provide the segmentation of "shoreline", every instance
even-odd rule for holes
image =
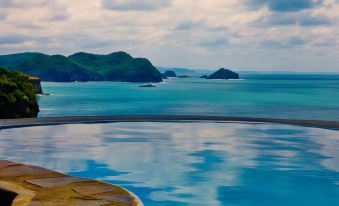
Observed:
[[[0,119],[0,130],[5,129],[25,127],[40,126],[54,125],[71,124],[87,124],[102,123],[125,122],[217,122],[230,122],[265,123],[271,123],[291,125],[307,127],[322,128],[324,129],[339,130],[339,121],[308,120],[283,119],[275,118],[266,118],[244,117],[222,116],[212,116],[178,115],[112,115],[110,116],[78,116],[56,117],[33,118],[15,119]]]

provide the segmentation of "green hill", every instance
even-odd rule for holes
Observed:
[[[5,69],[0,67],[0,118],[15,118],[32,117],[36,117],[39,111],[39,107],[37,103],[35,91],[33,84],[29,80],[28,76],[20,72],[13,71],[9,71]]]
[[[37,54],[39,53],[28,53],[28,52],[26,53],[12,54],[8,55],[4,55],[0,56],[0,65],[6,67],[7,67],[14,63],[23,59],[28,58]]]
[[[142,58],[135,58],[124,52],[117,52],[106,55],[100,55],[80,52],[67,57],[60,55],[49,55],[38,53],[25,53],[0,56],[0,66],[5,66],[11,69],[24,72],[30,75],[39,76],[44,81],[70,82],[73,81],[112,81],[135,82],[161,82],[162,80],[160,72],[146,59]]]

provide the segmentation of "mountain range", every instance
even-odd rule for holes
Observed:
[[[125,52],[120,51],[105,55],[94,54],[81,52],[69,56],[57,55],[50,55],[39,53],[20,53],[0,56],[0,65],[9,69],[23,72],[31,75],[40,77],[42,81],[68,82],[79,81],[110,81],[133,82],[161,82],[162,80],[161,73],[154,67],[150,61],[144,58],[133,58],[132,56]]]

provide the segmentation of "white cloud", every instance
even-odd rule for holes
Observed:
[[[51,2],[47,0],[0,0],[0,6],[6,8],[27,8],[38,7],[42,7],[42,6],[50,4]]]
[[[102,6],[106,9],[119,10],[124,11],[133,10],[142,11],[157,10],[157,9],[169,6],[171,2],[171,0],[102,0]]]
[[[271,3],[271,9],[267,1],[254,9],[248,5],[249,1],[225,0],[171,0],[110,0],[56,0],[52,1],[42,0],[0,0],[0,28],[2,32],[1,37],[0,53],[4,54],[24,51],[38,51],[50,53],[59,53],[67,55],[81,50],[89,52],[108,53],[118,50],[125,50],[135,56],[148,57],[155,65],[188,67],[213,69],[227,66],[238,70],[281,69],[292,70],[296,67],[300,70],[317,70],[321,67],[330,70],[334,70],[339,67],[338,61],[334,59],[339,55],[338,35],[339,2],[332,0],[322,1],[322,4],[308,4],[306,0],[303,4],[295,4],[293,8]],[[271,42],[281,46],[267,46]],[[276,11],[289,9],[293,11]],[[318,53],[322,53],[321,60]]]

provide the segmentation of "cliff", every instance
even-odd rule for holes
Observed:
[[[36,94],[43,94],[42,88],[41,85],[41,81],[39,77],[29,76],[29,80],[33,85],[35,89]]]

